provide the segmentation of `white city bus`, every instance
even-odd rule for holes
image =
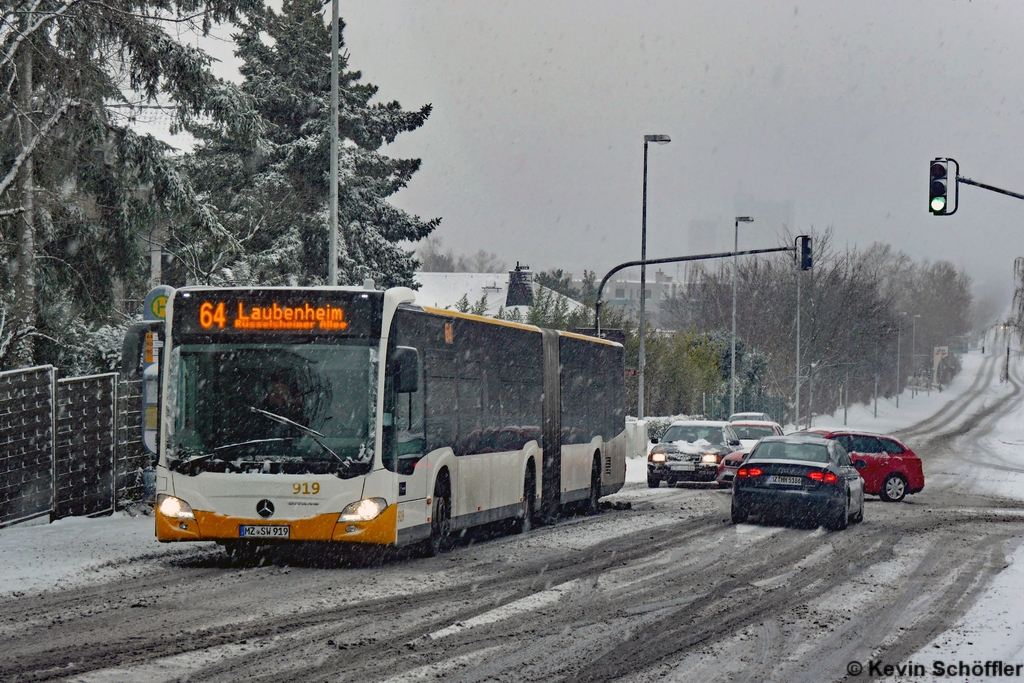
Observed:
[[[579,501],[596,508],[599,497],[621,489],[625,475],[623,349],[619,344],[591,337],[415,305],[415,292],[406,288],[185,288],[166,291],[165,319],[157,334],[133,329],[126,341],[126,365],[138,365],[141,347],[159,363],[160,398],[148,424],[157,452],[156,536],[161,541],[217,541],[234,553],[255,544],[284,541],[326,541],[404,546],[420,542],[431,555],[440,552],[459,530],[501,519],[527,530],[538,513],[550,518],[562,505]]]

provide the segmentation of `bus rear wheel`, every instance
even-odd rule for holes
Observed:
[[[601,490],[601,475],[599,458],[595,456],[592,466],[591,480],[586,512],[591,515],[597,514],[600,509],[599,501]]]
[[[534,502],[536,498],[536,485],[535,474],[532,468],[528,468],[524,480],[524,490],[523,497],[522,516],[515,522],[515,529],[517,533],[527,533],[532,529],[534,513]]]

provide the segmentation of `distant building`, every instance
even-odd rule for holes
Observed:
[[[656,327],[670,327],[670,321],[666,320],[664,306],[666,301],[674,297],[682,291],[680,285],[671,277],[659,269],[652,274],[648,269],[648,278],[645,286],[647,301],[645,308],[645,314],[650,324]],[[605,286],[602,296],[602,306],[609,306],[621,309],[634,318],[638,318],[640,302],[640,281],[638,275],[633,279],[627,275],[620,280],[610,280]],[[578,288],[582,286],[582,281],[573,281],[573,286]]]
[[[506,275],[498,273],[428,272],[417,272],[413,278],[420,284],[416,299],[417,304],[436,308],[457,310],[460,301],[465,300],[471,308],[482,309],[484,316],[496,317],[500,308],[507,314],[518,309],[521,316],[526,317],[530,305],[521,302],[534,300],[541,289],[551,296],[565,301],[568,312],[584,307],[582,303],[562,295],[535,282],[529,269],[518,265]]]

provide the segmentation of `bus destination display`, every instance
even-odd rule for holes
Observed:
[[[257,333],[369,337],[380,335],[381,297],[375,293],[333,292],[326,294],[313,291],[261,290],[186,291],[177,293],[175,299],[174,326],[179,333],[213,335]]]

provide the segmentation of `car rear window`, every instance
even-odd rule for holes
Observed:
[[[772,442],[762,442],[754,449],[749,460],[793,460],[828,463],[829,459],[828,447],[823,444]]]
[[[772,427],[753,426],[732,425],[732,429],[737,435],[739,439],[759,439],[765,437],[774,435],[774,431]]]

